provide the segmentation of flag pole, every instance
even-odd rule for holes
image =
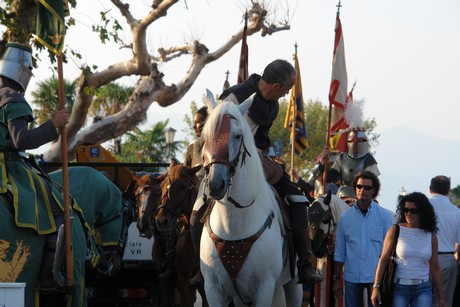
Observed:
[[[294,100],[292,111],[291,133],[291,169],[295,169],[295,142],[296,124],[297,108],[297,104]],[[298,44],[296,43],[294,45],[295,49],[294,58],[294,62],[297,58],[297,50]],[[292,172],[291,173],[291,181],[294,181],[294,176]],[[291,91],[293,90],[292,88]]]
[[[65,225],[64,223],[65,231],[66,271],[66,283],[68,288],[72,287],[74,278],[72,258],[71,241],[70,212],[69,193],[68,170],[67,138],[66,125],[60,129],[61,135],[61,147],[62,167],[63,185],[64,209]],[[63,64],[62,53],[57,54],[58,74],[59,110],[65,109],[64,77],[63,79]]]
[[[323,152],[322,159],[323,168],[324,168],[322,177],[322,183],[323,193],[326,193],[327,175],[329,167],[329,163],[330,143],[329,145],[331,135],[330,134],[331,125],[332,117],[332,104],[330,100],[329,104],[328,117],[327,133],[326,140],[326,144]],[[336,5],[337,9],[336,17],[339,18],[340,14],[340,8],[342,7],[341,2],[341,0],[339,0],[338,4]],[[334,49],[335,51],[335,46]]]

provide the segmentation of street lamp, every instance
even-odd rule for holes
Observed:
[[[166,128],[165,128],[163,132],[164,132],[167,145],[168,145],[168,157],[170,158],[172,157],[171,152],[171,145],[174,141],[174,138],[176,130],[174,128],[170,127]]]

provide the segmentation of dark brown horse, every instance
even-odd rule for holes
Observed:
[[[175,306],[175,287],[177,286],[180,296],[180,306],[193,306],[196,298],[196,293],[190,289],[188,281],[197,260],[193,258],[193,248],[189,228],[189,219],[196,196],[196,181],[195,174],[197,170],[189,170],[188,172],[193,180],[188,182],[185,186],[181,185],[181,180],[176,182],[176,178],[184,173],[176,171],[179,165],[173,159],[169,172],[161,175],[148,173],[144,174],[133,174],[137,184],[136,196],[138,205],[138,215],[137,226],[141,234],[147,238],[154,237],[152,256],[155,268],[159,275],[163,274],[169,265],[173,265],[176,279],[172,282],[159,278],[159,284],[161,288],[160,306]],[[177,196],[186,194],[188,194],[179,200],[187,200],[182,204],[189,209],[186,214],[181,214],[170,220],[158,223],[154,218],[160,212],[166,212],[178,200]],[[173,208],[166,216],[175,217],[177,212]],[[205,301],[204,291],[201,295],[204,303]],[[182,208],[177,211],[183,213]],[[208,306],[206,302],[203,306]]]
[[[201,166],[189,168],[172,160],[169,171],[163,180],[161,186],[162,192],[161,203],[155,216],[156,229],[164,236],[175,238],[176,246],[174,263],[177,271],[177,282],[179,290],[181,294],[181,302],[180,306],[188,306],[192,307],[195,300],[196,293],[190,290],[189,281],[190,277],[193,273],[199,260],[197,256],[194,252],[194,248],[190,232],[190,225],[189,221],[195,200],[196,200],[199,181],[196,173],[200,170]],[[198,289],[203,301],[203,306],[208,306],[203,289]]]

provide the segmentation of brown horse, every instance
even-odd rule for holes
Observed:
[[[160,202],[161,196],[161,181],[167,176],[156,173],[140,173],[134,172],[133,174],[135,189],[135,194],[137,205],[137,221],[136,225],[139,231],[140,235],[148,239],[154,237],[152,249],[152,256],[153,266],[156,273],[154,277],[158,288],[158,305],[164,307],[175,307],[175,287],[174,283],[167,283],[157,277],[165,270],[165,262],[168,249],[168,241],[166,237],[162,236],[158,231],[154,222],[154,218]]]
[[[196,173],[200,170],[201,166],[189,168],[172,160],[170,165],[170,169],[163,180],[161,186],[162,192],[161,203],[155,216],[156,227],[161,234],[174,239],[176,243],[174,264],[177,271],[177,282],[179,290],[181,294],[181,302],[180,306],[188,306],[192,307],[196,297],[196,293],[190,289],[189,280],[191,275],[196,270],[196,266],[199,260],[197,256],[194,252],[194,248],[190,232],[190,224],[189,222],[193,206],[197,196],[199,180]],[[203,289],[198,289],[203,301],[203,306],[208,306]]]
[[[171,228],[163,229],[168,222],[163,223],[163,226],[158,227],[155,218],[158,212],[162,212],[170,207],[171,198],[168,192],[168,185],[173,185],[172,190],[175,195],[179,195],[178,184],[172,181],[175,176],[170,175],[174,173],[180,176],[180,172],[177,173],[170,170],[169,174],[166,173],[161,175],[149,173],[144,174],[134,173],[134,178],[137,183],[136,195],[138,206],[138,212],[137,227],[141,234],[147,238],[154,237],[154,241],[152,251],[152,256],[154,263],[154,267],[160,276],[167,268],[165,267],[172,264],[176,273],[176,280],[171,283],[166,280],[159,278],[159,286],[161,287],[160,302],[160,306],[175,306],[175,289],[176,285],[180,295],[180,306],[193,306],[196,297],[195,292],[190,289],[188,281],[197,260],[190,256],[193,252],[193,245],[191,240],[188,222],[193,204],[196,197],[195,182],[193,182],[193,188],[188,186],[183,193],[187,193],[187,202],[183,205],[190,208],[187,216],[182,214],[178,220],[171,221]],[[171,163],[171,169],[176,169],[177,164],[174,159]],[[200,293],[205,303],[204,293]],[[165,189],[162,193],[162,185]],[[203,303],[203,307],[208,305]]]

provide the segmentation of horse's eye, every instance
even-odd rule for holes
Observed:
[[[242,139],[243,135],[242,137],[242,134],[239,134],[235,136],[236,140],[238,140],[238,141]]]

